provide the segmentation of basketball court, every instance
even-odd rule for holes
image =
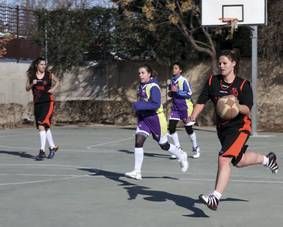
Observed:
[[[38,146],[38,134],[34,128],[4,130],[0,130],[0,206],[1,212],[0,216],[1,226],[75,226],[149,226],[210,226],[248,226],[255,227],[271,225],[281,226],[283,222],[282,212],[283,204],[281,197],[283,189],[283,181],[282,170],[275,176],[267,169],[261,166],[239,169],[233,168],[231,181],[221,201],[217,211],[212,211],[198,201],[199,193],[205,193],[213,189],[217,165],[217,154],[219,146],[214,130],[205,128],[196,130],[201,148],[201,157],[197,160],[189,159],[190,167],[187,173],[182,173],[177,162],[169,159],[169,155],[160,149],[158,145],[150,138],[146,142],[142,181],[138,181],[124,177],[124,173],[132,169],[134,160],[133,154],[134,128],[122,128],[106,126],[80,127],[76,126],[58,127],[53,129],[56,141],[61,146],[54,160],[34,161]],[[282,147],[283,134],[275,133],[264,133],[250,139],[250,147],[263,153],[274,151],[278,156],[279,166],[282,161]],[[184,149],[190,154],[191,144],[184,130],[180,128],[179,135]]]

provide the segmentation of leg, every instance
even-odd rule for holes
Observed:
[[[176,129],[178,122],[178,120],[174,120],[170,119],[169,122],[168,130],[169,134],[169,135],[173,140],[175,146],[180,147],[180,144],[177,132],[176,133]]]
[[[180,147],[180,144],[177,132],[176,133],[176,128],[178,121],[179,120],[175,120],[171,119],[169,121],[168,131],[169,133],[169,137],[171,137],[175,146],[178,147]],[[171,155],[171,157],[172,159],[176,159],[177,157],[175,155]]]
[[[179,148],[178,148],[174,145],[169,143],[166,136],[165,137],[161,137],[159,141],[159,145],[163,151],[164,150],[168,151],[173,155],[175,155],[178,159],[181,165],[181,168],[182,172],[186,172],[189,166],[189,164],[187,158],[187,153],[183,151]]]
[[[186,131],[190,138],[192,143],[193,151],[192,150],[193,156],[191,157],[195,158],[199,158],[200,156],[200,149],[197,142],[196,134],[193,129],[191,124],[190,126],[186,125],[185,127]]]
[[[249,151],[245,153],[244,153],[241,159],[236,165],[236,167],[240,167],[239,168],[248,166],[261,164],[269,168],[272,172],[273,173],[277,173],[279,169],[279,167],[276,160],[277,159],[276,155],[272,152],[265,156],[255,152]]]
[[[253,165],[262,164],[264,160],[264,158],[265,156],[261,154],[249,151],[245,152],[247,153],[244,153],[241,159],[237,164],[236,166],[240,168],[243,167],[245,167]]]
[[[40,149],[44,151],[45,150],[46,140],[46,134],[45,127],[43,125],[39,125],[38,128],[40,136]]]
[[[216,180],[215,187],[215,191],[216,191],[222,194],[228,184],[231,173],[231,165],[230,167],[231,159],[233,158],[219,156],[218,159],[218,168]]]
[[[48,144],[49,142],[49,147],[51,148],[55,148],[55,146],[52,134],[50,128],[46,128],[46,133]]]
[[[215,210],[217,209],[219,201],[229,181],[231,173],[231,167],[230,165],[232,158],[228,157],[219,156],[218,159],[218,168],[215,185],[215,189],[214,192],[208,195],[204,195],[202,194],[199,196],[200,200],[204,202],[210,209]]]
[[[38,125],[38,127],[40,138],[40,147],[39,154],[34,158],[38,161],[39,161],[43,160],[46,157],[45,152],[46,137],[46,133],[45,129],[43,125]]]
[[[137,180],[141,180],[142,178],[141,171],[144,155],[143,146],[145,141],[147,137],[146,135],[141,133],[137,133],[135,139],[135,152],[134,150],[135,163],[134,170],[130,172],[125,173],[125,175],[131,178],[133,178]]]
[[[50,159],[51,159],[55,156],[55,152],[60,148],[54,144],[53,138],[50,128],[46,128],[46,132],[47,140],[49,144],[49,153],[47,158]]]

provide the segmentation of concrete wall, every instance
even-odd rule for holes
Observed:
[[[26,78],[26,74],[25,73],[30,65],[27,63],[3,62],[0,62],[0,104],[16,103],[25,106],[32,100],[32,98],[31,94],[27,93],[25,89]]]
[[[144,62],[113,62],[107,64],[81,68],[65,74],[61,80],[61,86],[56,95],[57,104],[54,119],[58,122],[78,122],[78,121],[102,123],[103,122],[124,124],[135,123],[135,118],[131,108],[131,102],[136,99],[136,90],[138,83],[137,71],[139,66],[144,64]],[[16,122],[20,122],[24,119],[32,119],[32,94],[25,91],[26,73],[29,63],[6,63],[0,62],[0,126],[7,124],[13,126]],[[283,130],[283,89],[283,67],[272,62],[260,61],[257,93],[258,107],[257,120],[258,118],[258,128],[270,130]],[[201,63],[191,63],[188,67],[184,74],[192,84],[193,90],[193,100],[196,100],[208,75],[209,68],[209,64]],[[165,106],[166,113],[168,113],[168,102],[170,106],[170,103],[166,94],[166,82],[170,74],[168,67],[152,63],[151,65],[159,74],[158,79],[162,89],[162,99]],[[211,104],[210,107],[205,109],[198,120],[200,125],[212,125],[214,112]],[[250,80],[250,60],[243,61],[240,71],[240,75]]]

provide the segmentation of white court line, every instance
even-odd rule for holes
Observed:
[[[18,185],[32,184],[39,183],[47,183],[51,182],[62,181],[78,178],[88,176],[86,175],[81,175],[77,176],[74,176],[68,177],[57,179],[42,180],[30,181],[19,182],[5,183],[0,183],[0,186],[3,186]]]
[[[99,143],[94,145],[90,145],[85,148],[90,149],[91,149],[95,147],[102,146],[110,144],[113,144],[121,142],[130,140],[132,139],[134,135],[133,136],[118,140],[110,141],[111,142]]]
[[[72,165],[56,164],[42,164],[44,163],[36,164],[25,164],[17,163],[19,164],[9,163],[11,164],[4,163],[0,163],[0,168],[9,167],[9,166],[13,167],[17,166],[30,167],[41,167],[39,168],[46,167],[50,168],[55,167],[64,168],[81,169],[96,169],[92,166],[90,167],[88,166],[78,166]]]
[[[87,146],[86,147],[87,150],[89,150],[96,147],[103,146],[111,144],[113,144],[117,143],[131,140],[135,135],[135,134],[130,137],[129,137],[122,139],[111,141],[106,142],[102,143],[95,144]],[[21,147],[11,146],[1,145],[0,143],[0,147],[2,148],[15,149],[20,149],[18,150],[22,151],[22,149],[29,149],[33,150],[35,149],[34,147],[30,147],[22,146]],[[79,151],[86,152],[86,150],[81,149],[83,148],[80,148],[76,149],[62,149],[62,151]]]
[[[241,183],[246,183],[263,184],[283,184],[283,181],[282,180],[278,181],[262,180],[246,180],[242,179],[244,180],[238,179],[240,180],[235,179],[231,179],[228,181],[232,182]],[[183,180],[188,181],[198,181],[211,182],[215,182],[215,179],[201,178],[193,178],[183,179],[183,178],[180,180],[185,181]]]
[[[37,177],[73,177],[82,176],[82,177],[91,176],[88,174],[31,174],[19,173],[21,174],[17,173],[0,173],[0,176],[7,176],[11,175],[16,176],[25,176],[30,177],[28,176]]]
[[[15,149],[19,149],[23,148],[24,149],[35,150],[35,147],[30,147],[22,146],[18,147],[14,146],[10,146],[2,145],[0,143],[0,147],[3,148]]]

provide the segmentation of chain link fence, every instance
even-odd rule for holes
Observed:
[[[36,58],[40,53],[40,47],[32,42],[32,36],[34,32],[37,28],[37,18],[34,11],[21,6],[17,6],[13,7],[8,5],[0,5],[0,36],[3,36],[8,33],[13,35],[15,38],[6,45],[7,53],[4,58],[9,59],[16,59],[18,63],[22,59],[24,60]]]

